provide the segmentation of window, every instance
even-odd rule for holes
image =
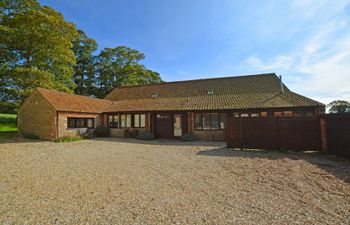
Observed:
[[[119,120],[119,115],[109,115],[108,120],[109,118],[109,127],[112,128],[118,128]]]
[[[282,112],[274,112],[274,116],[277,117],[281,117],[282,116]]]
[[[121,128],[125,128],[126,126],[126,115],[121,115],[120,118],[120,126]]]
[[[146,115],[144,114],[135,114],[134,117],[134,127],[137,128],[144,128],[146,124],[145,123],[146,119]]]
[[[168,119],[169,118],[169,114],[157,114],[157,118],[162,119]]]
[[[196,113],[195,116],[195,129],[200,130],[214,130],[225,129],[226,117],[226,115],[225,114],[215,113]]]
[[[238,112],[234,112],[233,115],[235,117],[239,117],[239,113]]]
[[[211,127],[210,114],[208,113],[204,114],[202,114],[202,119],[203,129],[206,130],[210,130]]]
[[[126,117],[126,127],[129,128],[131,127],[131,114],[127,114]]]
[[[120,128],[131,128],[131,114],[121,114],[120,117]]]
[[[139,114],[135,114],[134,117],[134,127],[140,127],[140,115]]]
[[[218,128],[219,130],[220,122],[219,113],[212,113],[211,116],[211,129],[217,130]]]
[[[115,128],[119,127],[119,115],[114,115],[113,118],[113,123],[114,127],[117,127]]]
[[[202,125],[202,114],[195,114],[195,129],[202,129],[203,128]]]
[[[75,118],[68,118],[67,121],[67,127],[70,128],[74,128],[75,126]]]
[[[146,127],[146,114],[141,114],[140,117],[140,127]]]
[[[241,113],[240,116],[243,117],[249,117],[249,114],[247,113]]]
[[[78,128],[81,128],[85,126],[85,119],[83,118],[76,118],[76,122],[75,120],[76,125],[74,125]]]
[[[134,114],[133,118],[132,115],[133,114],[117,114],[115,115],[109,115],[108,118],[108,123],[110,128],[129,128],[133,127],[138,128],[144,128],[146,125],[146,114]],[[133,119],[133,125],[132,122],[132,117]]]
[[[226,114],[222,113],[220,115],[220,129],[225,129],[226,119]]]
[[[267,112],[260,112],[260,116],[262,117],[266,117],[267,116]]]
[[[293,116],[293,112],[291,111],[284,111],[283,114],[285,117],[292,117]]]
[[[67,118],[67,127],[70,128],[94,128],[94,118]]]
[[[251,117],[259,117],[259,113],[251,113]]]
[[[94,119],[89,118],[85,120],[87,121],[86,124],[88,128],[93,128],[94,124]]]

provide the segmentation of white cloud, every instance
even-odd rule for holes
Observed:
[[[345,11],[346,6],[349,1],[329,2],[321,1],[314,6],[316,7],[310,7],[316,2],[310,1],[295,1],[298,8],[302,11],[304,16],[313,16],[317,10],[325,13],[318,19],[321,21],[327,21],[321,23],[305,40],[301,45],[286,53],[277,55],[271,59],[263,59],[255,55],[250,57],[246,61],[246,65],[254,68],[257,70],[272,70],[285,73],[293,82],[289,85],[293,90],[303,93],[322,102],[327,103],[335,99],[342,99],[350,101],[350,27],[349,18]],[[293,79],[292,75],[299,75]]]

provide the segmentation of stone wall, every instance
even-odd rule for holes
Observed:
[[[33,135],[37,136],[41,139],[46,140],[52,140],[56,138],[56,112],[53,106],[38,92],[34,92],[31,96],[27,98],[27,100],[23,103],[18,112],[18,120],[17,124],[19,132],[24,135]]]
[[[78,113],[72,113],[60,112],[58,115],[58,125],[59,123],[58,130],[58,138],[64,137],[68,137],[79,136],[79,128],[68,128],[67,125],[67,119],[68,117],[77,118],[94,118],[95,120],[94,124],[94,128],[99,127],[103,124],[101,124],[102,121],[101,114]]]

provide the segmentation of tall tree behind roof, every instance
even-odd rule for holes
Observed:
[[[77,94],[90,96],[95,94],[95,86],[94,88],[95,80],[95,76],[94,57],[93,52],[97,50],[97,44],[95,40],[87,36],[82,30],[78,30],[79,37],[73,42],[73,50],[75,54],[76,60],[76,64],[74,77],[74,81],[76,85],[75,92]]]
[[[61,14],[49,7],[41,6],[34,0],[24,1],[20,0],[14,1],[1,1],[0,52],[0,87],[1,91],[0,96],[0,101],[20,102],[32,92],[33,88],[38,87],[54,88],[60,90],[70,92],[76,87],[72,80],[72,76],[74,72],[75,60],[75,56],[72,50],[72,42],[77,36],[77,32],[74,24],[67,22]]]
[[[134,49],[124,46],[119,46],[115,48],[106,48],[97,56],[96,60],[97,82],[96,96],[102,98],[103,98],[115,88],[120,86],[127,85],[132,85],[150,83],[158,83],[162,81],[159,74],[146,68],[146,67],[139,63],[139,61],[145,58],[144,54]]]

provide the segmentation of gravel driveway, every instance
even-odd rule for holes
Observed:
[[[6,143],[0,144],[0,224],[166,224],[172,223],[179,224],[350,224],[350,161],[328,156],[300,153],[287,153],[229,150],[224,148],[224,143],[208,142],[196,142],[186,143],[174,141],[154,141],[148,142],[120,139],[96,139],[70,143],[36,142]]]

